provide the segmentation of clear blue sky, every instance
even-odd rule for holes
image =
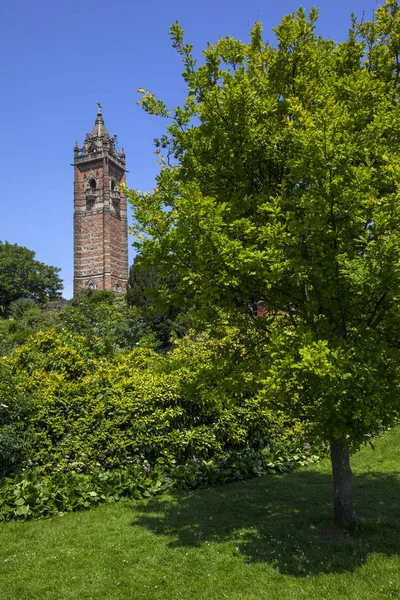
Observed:
[[[295,10],[301,4],[294,0],[203,0],[199,2],[184,1],[84,0],[77,2],[62,0],[21,0],[1,3],[0,18],[2,33],[0,40],[0,130],[1,134],[0,157],[0,240],[25,246],[35,251],[38,260],[61,268],[65,286],[64,297],[72,297],[73,258],[73,170],[71,166],[75,141],[82,144],[87,131],[91,131],[96,117],[96,100],[102,101],[104,119],[110,134],[116,133],[127,154],[129,187],[143,190],[152,188],[157,170],[152,139],[163,132],[165,123],[142,112],[136,104],[138,87],[150,89],[172,106],[180,102],[184,94],[180,61],[170,43],[168,32],[171,23],[178,19],[186,32],[186,39],[195,45],[195,54],[199,56],[207,41],[214,42],[221,36],[231,35],[247,41],[250,28],[257,19],[263,22],[265,39],[273,39],[271,28],[278,24],[282,16]],[[321,8],[318,32],[339,42],[346,37],[352,11],[370,18],[377,5],[376,0],[321,0],[315,4]],[[308,11],[315,3],[307,1],[302,4]]]

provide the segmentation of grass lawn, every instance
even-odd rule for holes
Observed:
[[[0,600],[131,600],[261,600],[400,599],[400,426],[376,441],[376,451],[366,448],[353,458],[355,496],[359,528],[352,537],[341,536],[331,528],[332,482],[327,461],[284,476],[267,476],[246,482],[189,493],[172,494],[141,502],[122,503],[44,521],[17,522],[0,525]]]

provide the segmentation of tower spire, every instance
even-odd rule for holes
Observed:
[[[107,137],[110,138],[110,136],[105,126],[102,114],[102,107],[100,102],[96,102],[98,108],[97,111],[97,117],[95,123],[95,125],[92,131],[92,136],[96,137],[101,138]]]

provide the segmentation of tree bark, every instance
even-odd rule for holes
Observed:
[[[352,492],[352,473],[350,465],[350,455],[349,451],[346,447],[346,438],[342,437],[331,441],[330,449],[332,468],[334,492],[334,521],[336,526],[342,529],[352,529],[355,525],[356,518]]]

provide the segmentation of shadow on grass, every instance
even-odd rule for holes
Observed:
[[[183,547],[199,547],[205,544],[224,544],[224,552],[243,557],[245,562],[266,562],[276,567],[281,573],[300,576],[351,571],[362,565],[370,553],[380,553],[387,556],[400,555],[400,524],[399,520],[400,480],[394,475],[371,473],[354,476],[354,490],[359,528],[351,536],[343,535],[332,527],[332,478],[326,474],[299,471],[283,476],[265,476],[261,478],[200,491],[175,493],[171,496],[160,497],[134,507],[140,512],[133,525],[139,525],[147,528],[155,534],[169,537],[168,546],[172,548]]]

